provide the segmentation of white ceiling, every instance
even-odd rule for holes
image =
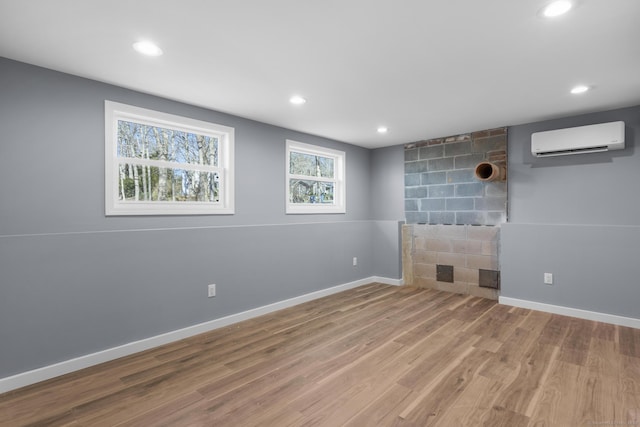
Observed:
[[[640,104],[640,0],[581,0],[569,14],[551,21],[537,15],[546,0],[134,0],[0,0],[0,52],[1,56],[284,127],[372,148],[582,113]],[[132,42],[144,39],[155,41],[165,52],[160,58],[143,57],[132,49]],[[570,88],[579,83],[590,85],[594,90],[578,96],[569,94]],[[309,100],[304,106],[292,106],[287,99],[297,93]],[[390,128],[385,136],[375,132],[380,124]]]

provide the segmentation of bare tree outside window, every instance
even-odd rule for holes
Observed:
[[[218,138],[173,130],[131,122],[118,120],[119,193],[119,200],[140,201],[202,201],[215,202],[219,201],[219,173],[166,167],[150,166],[146,163],[140,164],[138,160],[158,160],[164,162],[184,163],[192,165],[201,165],[218,166]]]
[[[108,214],[149,214],[232,213],[233,177],[231,171],[233,151],[233,129],[222,126],[110,102],[106,101],[105,105],[107,132],[106,151],[107,193],[106,197]]]
[[[287,141],[287,161],[288,165],[287,176],[287,213],[344,213],[344,152],[291,141]]]

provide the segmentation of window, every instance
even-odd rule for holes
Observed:
[[[328,213],[345,213],[345,152],[288,140],[286,140],[286,162],[287,166],[286,181],[286,193],[287,197],[286,214]]]
[[[234,177],[233,173],[234,129],[229,127],[112,102],[105,100],[105,215],[135,215],[234,214]]]

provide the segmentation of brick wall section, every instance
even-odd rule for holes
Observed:
[[[507,128],[498,128],[466,134],[417,142],[405,145],[405,214],[407,223],[442,224],[497,225],[506,221],[507,187],[506,180],[489,182],[479,181],[475,176],[475,167],[479,162],[488,161],[507,170]]]
[[[500,227],[486,226],[456,225],[436,225],[404,224],[402,231],[404,284],[411,286],[423,287],[493,299],[498,299],[498,290],[479,287],[479,269],[499,270],[498,249]],[[452,265],[454,270],[454,283],[440,282],[436,280],[436,268],[437,264]]]

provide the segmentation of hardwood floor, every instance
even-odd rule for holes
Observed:
[[[0,396],[0,426],[344,426],[616,426],[640,425],[640,330],[499,305],[490,300],[430,290],[371,284],[227,327],[18,390]]]

